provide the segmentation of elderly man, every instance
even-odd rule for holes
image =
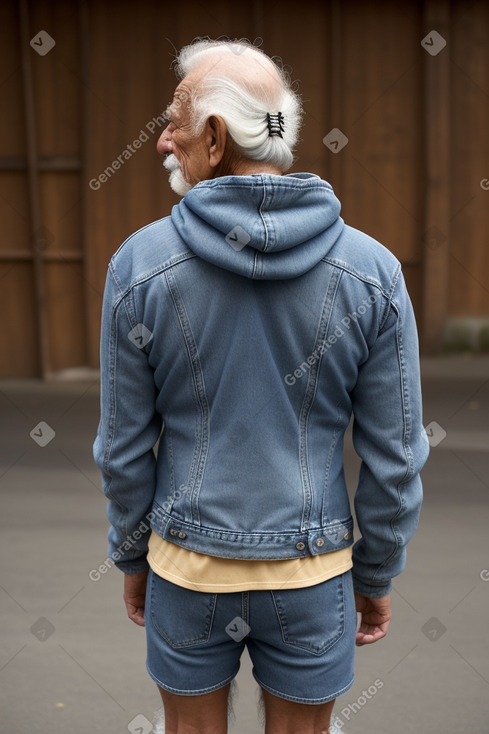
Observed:
[[[162,694],[167,734],[226,733],[228,694],[246,645],[263,696],[267,734],[317,734],[328,730],[334,699],[353,685],[354,647],[381,640],[389,626],[391,579],[404,569],[406,545],[416,529],[422,494],[419,473],[429,451],[422,427],[417,337],[413,313],[398,261],[380,243],[344,224],[332,187],[313,173],[284,173],[291,166],[301,120],[301,104],[281,69],[260,50],[247,43],[200,40],[182,50],[177,59],[178,86],[167,112],[168,124],[157,143],[174,190],[183,197],[171,215],[140,230],[122,245],[110,262],[104,299],[101,345],[101,419],[94,449],[108,503],[110,557],[125,574],[124,599],[130,619],[147,629],[147,668]],[[353,412],[353,442],[362,461],[354,505],[361,536],[353,546],[353,524],[343,471],[343,438]],[[356,611],[362,616],[356,631]]]

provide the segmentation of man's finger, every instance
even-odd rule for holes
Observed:
[[[134,605],[126,603],[126,607],[128,616],[131,620],[139,626],[145,626],[144,615],[144,608],[134,606]]]
[[[381,625],[361,625],[356,635],[356,645],[361,646],[367,644],[371,644],[381,639],[386,636],[389,624],[388,622]]]

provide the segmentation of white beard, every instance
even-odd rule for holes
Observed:
[[[170,172],[169,183],[174,192],[183,197],[187,193],[192,189],[192,185],[190,184],[184,179],[178,159],[174,154],[171,154],[164,160],[163,165],[166,170]]]

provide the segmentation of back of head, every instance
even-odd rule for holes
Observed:
[[[196,134],[200,133],[207,119],[212,115],[219,115],[225,122],[229,133],[238,151],[249,160],[262,161],[278,167],[285,172],[293,164],[293,149],[297,141],[301,123],[302,109],[300,98],[292,89],[290,82],[283,70],[262,51],[247,41],[216,41],[199,39],[181,50],[176,59],[176,73],[180,80],[191,74],[195,80],[190,93],[190,103],[191,117]],[[278,112],[282,116],[279,123]]]

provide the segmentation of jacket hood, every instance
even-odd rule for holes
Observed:
[[[310,270],[326,255],[341,234],[344,224],[340,216],[340,204],[330,184],[313,174],[295,173],[282,176],[267,174],[255,174],[248,176],[227,176],[199,183],[172,209],[171,218],[178,233],[192,252],[212,264],[246,277],[259,280],[295,278]]]

